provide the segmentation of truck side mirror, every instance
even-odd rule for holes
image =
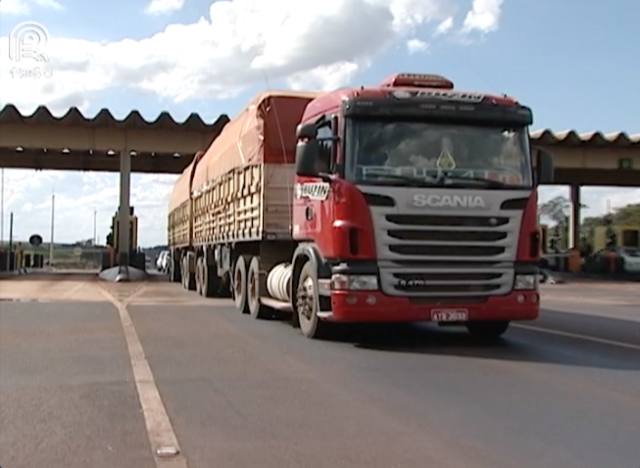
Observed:
[[[298,176],[313,177],[318,177],[320,172],[317,167],[317,164],[320,158],[320,149],[318,140],[314,139],[303,141],[298,141],[296,149],[296,173]]]
[[[308,123],[306,124],[300,124],[297,129],[297,139],[315,139],[317,135],[317,125],[314,123]]]
[[[540,149],[537,152],[537,157],[536,172],[537,184],[550,184],[554,182],[554,170],[553,159],[552,154],[544,150]]]

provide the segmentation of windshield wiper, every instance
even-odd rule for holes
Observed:
[[[398,181],[410,184],[411,186],[422,187],[430,185],[437,181],[436,179],[426,180],[428,179],[419,178],[398,174],[381,174],[374,173],[367,175],[367,178],[370,177],[378,179],[386,179]],[[371,182],[365,179],[364,182]]]
[[[507,184],[499,181],[493,180],[477,177],[465,177],[452,175],[452,176],[446,175],[448,176],[443,176],[435,181],[440,185],[447,185],[447,182],[462,183],[471,182],[475,182],[482,185],[487,188],[498,188],[523,189],[527,187],[520,185]]]

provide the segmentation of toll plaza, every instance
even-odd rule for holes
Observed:
[[[120,227],[131,223],[130,190],[130,172],[161,173],[180,174],[199,150],[206,147],[215,139],[229,119],[226,115],[222,115],[212,124],[205,123],[199,115],[193,113],[182,123],[177,122],[165,111],[150,123],[137,111],[131,111],[126,118],[116,119],[109,110],[103,109],[93,117],[85,117],[75,106],[59,117],[54,116],[47,107],[42,106],[30,115],[23,115],[14,105],[6,105],[0,112],[0,168],[27,168],[43,170],[107,171],[120,173],[120,197],[118,220]],[[113,241],[117,247],[117,262],[121,265],[129,265],[131,248],[130,229],[118,229],[118,238]]]
[[[630,135],[622,132],[605,134],[600,132],[580,133],[573,131],[554,132],[548,129],[531,132],[532,145],[550,152],[553,156],[555,172],[554,184],[568,186],[570,191],[571,212],[569,217],[568,256],[567,269],[578,273],[581,263],[579,249],[581,234],[580,228],[581,212],[581,188],[589,186],[640,187],[640,134]],[[638,230],[631,226],[625,230],[622,226],[618,237],[624,239],[625,235],[632,236]],[[602,237],[603,228],[597,230],[596,235]],[[640,247],[636,234],[636,247]]]

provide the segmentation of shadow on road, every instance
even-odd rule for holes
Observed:
[[[378,324],[374,325],[354,325],[334,327],[327,341],[351,344],[360,349],[402,353],[456,356],[473,358],[543,363],[574,366],[624,370],[640,370],[640,351],[582,340],[523,329],[513,328],[508,331],[503,338],[493,342],[484,342],[473,338],[462,328],[439,328],[433,325],[419,324]]]

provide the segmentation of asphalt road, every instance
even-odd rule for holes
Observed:
[[[640,467],[640,285],[591,283],[549,286],[544,292],[542,317],[535,322],[514,326],[500,343],[490,345],[474,342],[462,330],[438,328],[430,325],[339,327],[328,341],[308,341],[281,320],[258,321],[237,314],[226,300],[205,300],[167,283],[104,285],[83,277],[0,280],[0,467],[140,467],[165,466],[152,452],[118,309],[100,292],[104,288],[127,308],[183,454],[189,467],[426,467]]]

